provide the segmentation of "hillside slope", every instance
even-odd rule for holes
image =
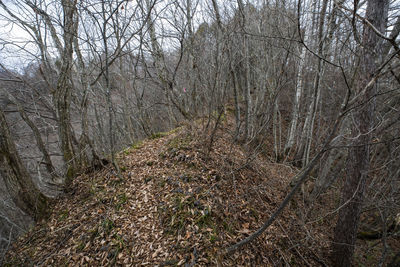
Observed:
[[[13,245],[6,258],[5,265],[80,266],[120,265],[127,266],[215,266],[219,263],[225,266],[270,266],[284,264],[311,265],[324,264],[323,259],[329,246],[330,233],[328,227],[320,222],[304,226],[300,219],[304,205],[300,195],[294,200],[279,219],[257,240],[229,257],[219,258],[218,254],[223,249],[247,236],[261,225],[279,204],[288,190],[287,186],[295,170],[288,166],[271,162],[259,155],[249,162],[244,148],[230,142],[231,138],[225,131],[218,132],[211,154],[205,153],[204,141],[198,129],[183,127],[171,133],[157,135],[117,154],[123,177],[118,178],[110,166],[96,172],[81,175],[75,179],[71,191],[53,202],[51,217],[38,225]]]

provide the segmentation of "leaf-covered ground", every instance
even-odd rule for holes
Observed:
[[[159,134],[117,154],[123,177],[118,177],[110,166],[96,172],[82,175],[75,179],[71,191],[54,201],[50,217],[47,221],[40,223],[13,245],[6,258],[5,265],[68,266],[103,266],[107,265],[128,266],[267,266],[298,265],[304,266],[329,265],[328,256],[334,214],[323,216],[317,212],[335,202],[332,196],[324,196],[326,202],[312,203],[316,214],[310,214],[303,196],[308,190],[307,184],[278,220],[258,239],[230,256],[220,257],[222,250],[247,236],[261,225],[279,204],[289,190],[288,186],[296,170],[287,165],[274,163],[265,155],[249,156],[240,145],[233,144],[227,130],[218,131],[212,150],[208,153],[206,147],[209,142],[194,126],[180,128],[168,134]],[[304,224],[306,216],[313,216],[319,219]]]

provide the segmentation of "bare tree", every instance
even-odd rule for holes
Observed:
[[[0,166],[0,171],[10,195],[14,202],[18,207],[37,221],[44,217],[48,211],[47,210],[47,199],[37,188],[22,162],[15,146],[14,140],[12,139],[8,124],[5,117],[4,112],[0,109],[0,151],[1,155]]]
[[[377,59],[381,52],[383,41],[374,30],[375,29],[381,33],[385,31],[386,21],[388,15],[389,1],[385,0],[380,0],[372,1],[367,1],[366,18],[363,34],[361,56],[360,73],[356,84],[355,95],[362,94],[356,104],[362,106],[352,114],[353,120],[351,127],[353,145],[349,152],[348,160],[346,164],[346,175],[342,190],[342,200],[343,206],[340,210],[336,227],[333,246],[333,261],[338,266],[349,266],[351,265],[354,248],[366,183],[369,175],[370,153],[371,132],[373,131],[375,106],[375,100],[377,91],[376,82]]]

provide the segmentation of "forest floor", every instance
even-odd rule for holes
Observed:
[[[77,177],[70,191],[52,202],[50,218],[39,223],[24,236],[14,243],[7,255],[4,266],[103,266],[107,265],[142,266],[330,266],[329,253],[336,213],[328,211],[334,210],[338,200],[337,192],[326,194],[310,205],[305,200],[313,181],[308,182],[283,213],[262,236],[229,256],[219,256],[223,250],[252,233],[265,221],[278,206],[289,190],[290,181],[298,170],[290,165],[276,163],[265,153],[250,155],[241,145],[232,144],[230,132],[232,122],[224,122],[222,130],[217,131],[215,141],[209,154],[206,148],[209,142],[198,126],[184,126],[167,133],[160,133],[119,153],[118,160],[122,173],[121,178],[109,167]],[[366,251],[370,244],[366,241],[358,243],[356,265],[373,264],[380,258],[374,255],[374,250]]]

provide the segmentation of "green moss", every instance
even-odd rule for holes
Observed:
[[[75,170],[71,164],[70,166],[68,166],[66,174],[66,178],[65,183],[67,188],[69,188],[71,185],[73,180],[76,175],[76,174]]]
[[[131,148],[134,149],[139,149],[143,146],[143,142],[141,141],[137,141],[139,142],[134,142],[136,143],[132,144]]]
[[[125,155],[129,155],[130,153],[130,148],[125,148],[123,151],[123,152]]]
[[[170,131],[166,132],[160,132],[154,133],[148,138],[152,139],[156,139],[167,136],[173,133],[174,133],[180,129],[180,127],[176,128]]]
[[[176,149],[179,150],[186,150],[190,148],[190,143],[192,140],[192,136],[188,134],[182,137],[178,137],[174,138],[168,142],[167,147],[168,145],[168,150]]]
[[[212,117],[217,120],[220,114],[221,113],[217,111],[213,111],[215,112],[212,112]],[[220,121],[222,122],[226,121],[225,111],[221,114]]]
[[[153,139],[157,139],[162,137],[165,136],[162,132],[157,132],[159,133],[154,133],[148,138]]]

